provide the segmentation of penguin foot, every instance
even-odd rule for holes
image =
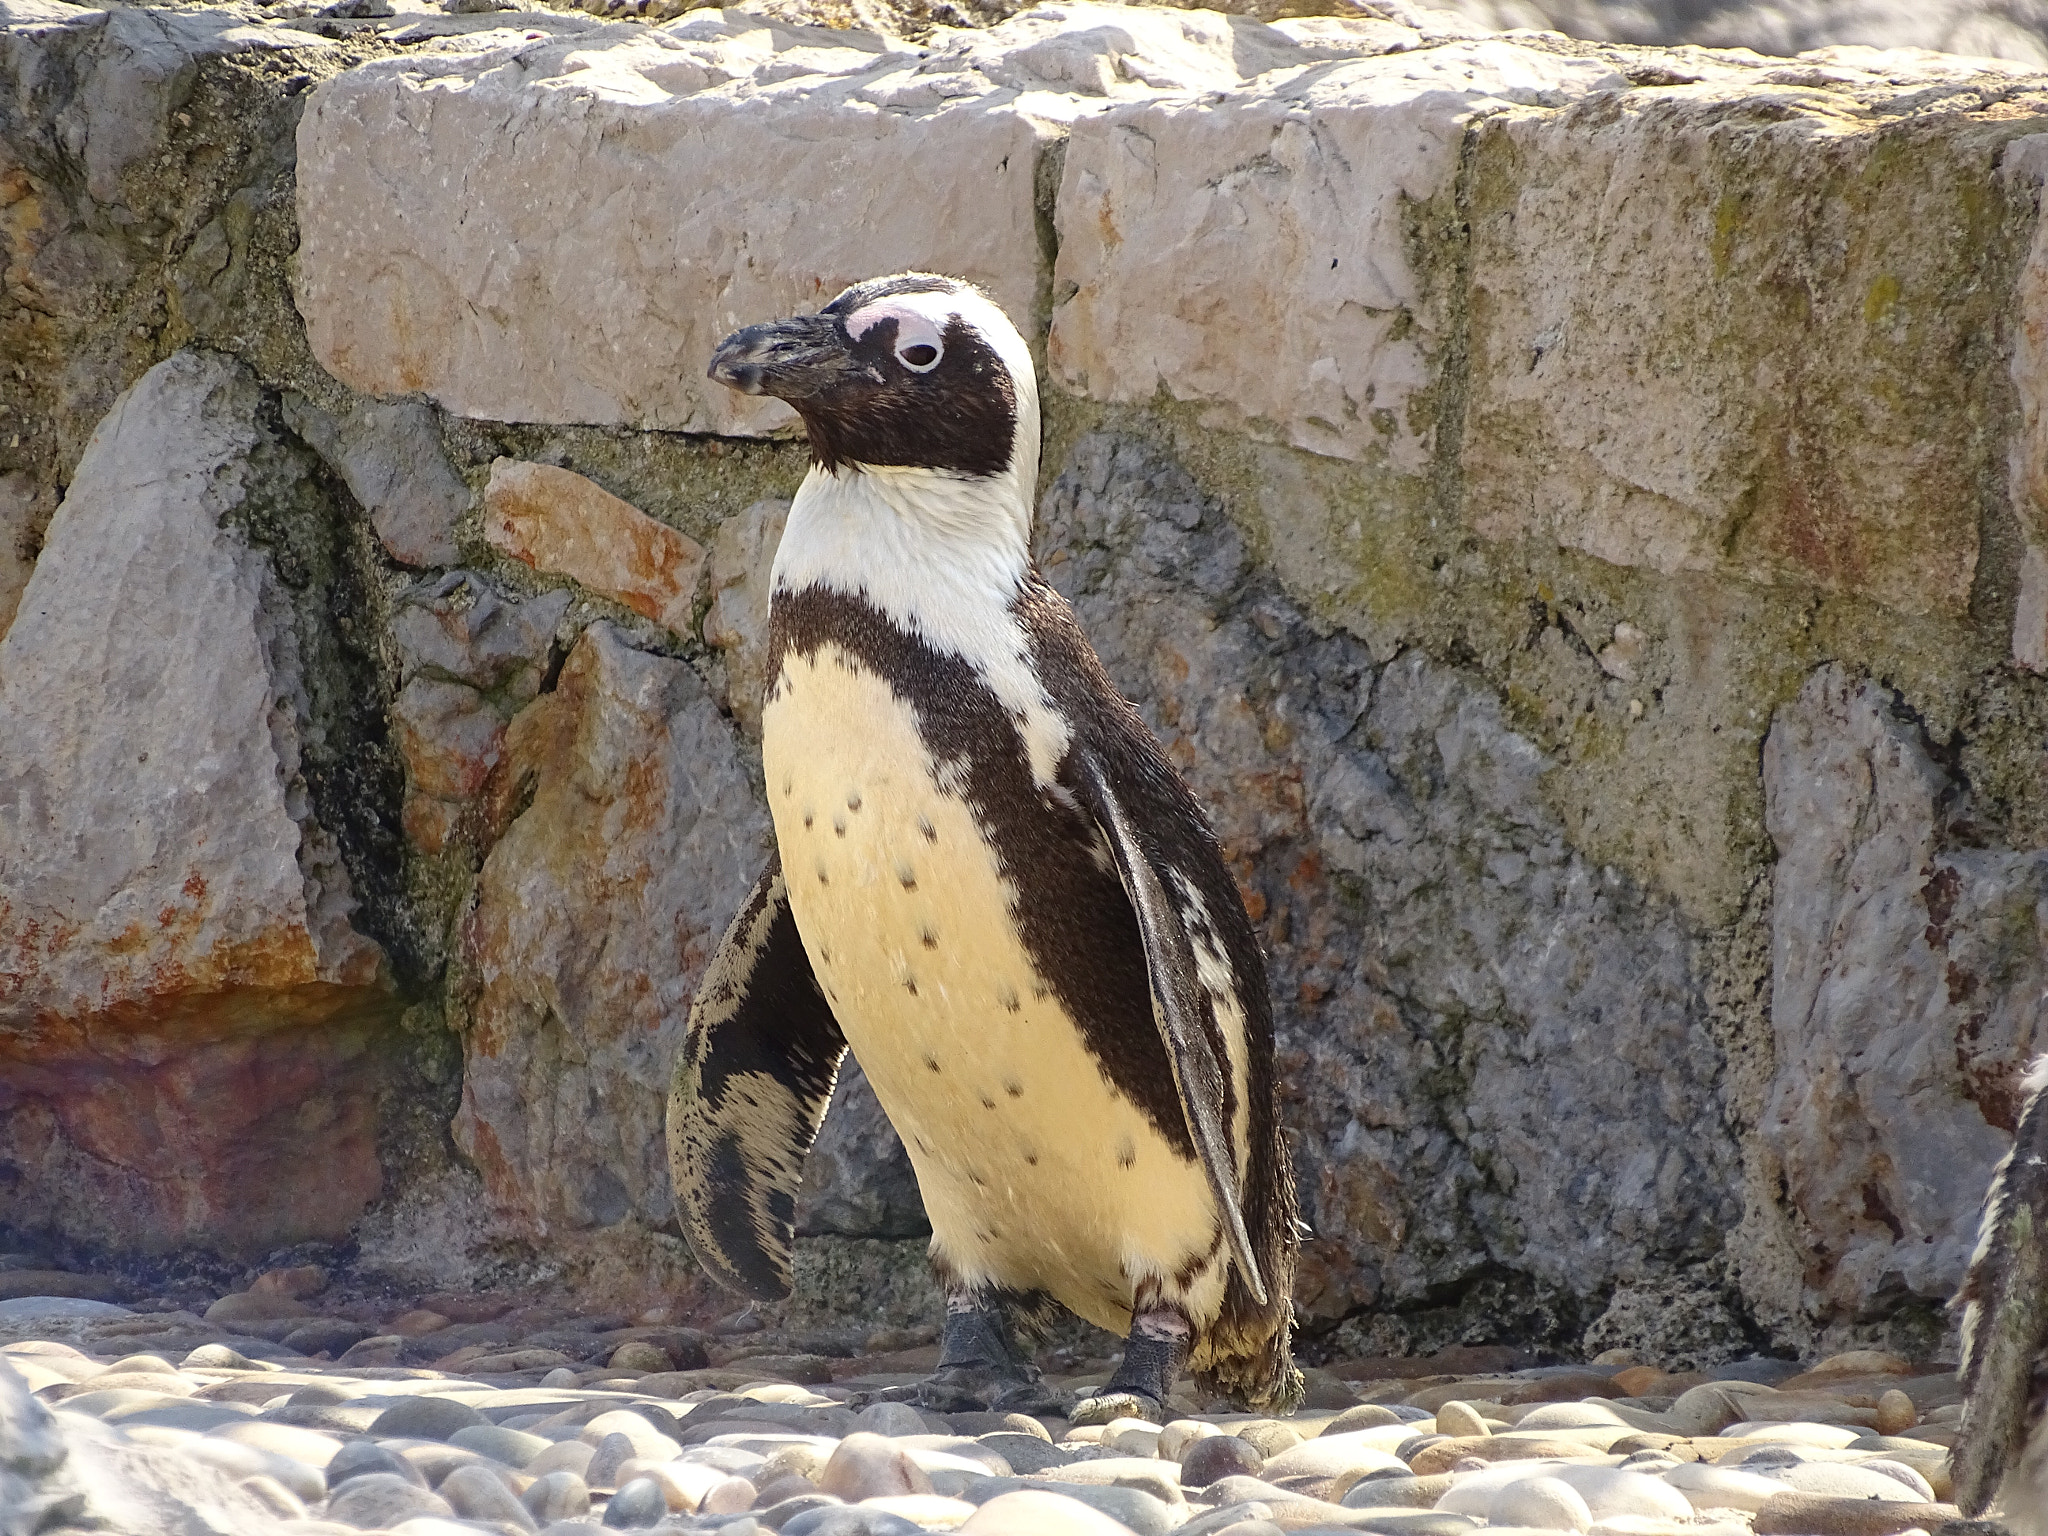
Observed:
[[[1097,1394],[1080,1399],[1069,1414],[1071,1424],[1100,1424],[1118,1417],[1136,1417],[1162,1423],[1166,1418],[1165,1402],[1191,1353],[1193,1328],[1186,1316],[1176,1308],[1161,1306],[1136,1314],[1123,1359],[1114,1375]]]
[[[1058,1413],[1064,1406],[1064,1397],[1043,1384],[1039,1373],[1019,1347],[1010,1313],[1001,1293],[961,1292],[949,1295],[938,1368],[930,1378],[907,1389],[893,1389],[890,1395],[935,1412],[991,1411],[995,1412]]]

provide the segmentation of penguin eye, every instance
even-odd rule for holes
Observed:
[[[928,372],[936,366],[942,355],[939,347],[927,341],[918,341],[899,346],[896,352],[897,359],[906,367],[915,372],[922,373]]]

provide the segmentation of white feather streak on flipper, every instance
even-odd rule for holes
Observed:
[[[1228,1132],[1219,1123],[1222,1069],[1204,1043],[1200,1027],[1199,972],[1193,944],[1099,764],[1084,755],[1081,766],[1108,817],[1120,875],[1138,919],[1152,983],[1155,1020],[1161,1028],[1190,1132],[1213,1185],[1232,1250],[1252,1297],[1263,1306],[1269,1298],[1244,1223],[1239,1196],[1238,1164]]]
[[[2033,1450],[2033,1375],[2048,1339],[2048,1180],[2048,1108],[2038,1090],[2024,1102],[2012,1150],[1995,1171],[1986,1197],[1979,1243],[1958,1299],[1963,1302],[1961,1383],[1965,1394],[1964,1416],[1952,1459],[1958,1504],[1969,1517],[1979,1515],[2004,1483],[2014,1499],[2035,1500],[2040,1475],[2023,1465]]]
[[[1236,1170],[1240,1188],[1248,1172],[1251,1095],[1246,1013],[1238,991],[1238,981],[1229,960],[1216,941],[1218,931],[1202,895],[1183,872],[1169,870],[1183,915],[1182,926],[1189,935],[1198,979],[1208,993],[1228,1055],[1234,1098],[1232,1145],[1243,1153]]]

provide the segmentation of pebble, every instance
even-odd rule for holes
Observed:
[[[546,1522],[577,1517],[587,1513],[590,1505],[589,1489],[582,1478],[574,1472],[554,1471],[541,1476],[525,1490],[521,1497],[522,1504],[537,1521]]]
[[[1237,1475],[1255,1475],[1264,1467],[1265,1459],[1252,1445],[1233,1435],[1215,1435],[1196,1439],[1186,1450],[1181,1460],[1181,1481],[1188,1487],[1205,1487],[1221,1478]]]
[[[368,1472],[344,1482],[328,1499],[324,1515],[331,1520],[367,1530],[393,1526],[414,1515],[453,1516],[452,1505],[431,1490],[390,1472]]]
[[[1585,1532],[1592,1526],[1592,1515],[1584,1498],[1568,1484],[1555,1477],[1535,1477],[1512,1481],[1499,1488],[1487,1503],[1486,1519],[1491,1526],[1516,1526],[1539,1530]]]
[[[1491,1432],[1487,1424],[1475,1408],[1464,1402],[1453,1400],[1440,1405],[1435,1417],[1437,1431],[1444,1435],[1458,1437],[1488,1436]]]
[[[826,1343],[755,1329],[744,1340],[756,1353],[706,1367],[703,1335],[668,1327],[667,1316],[574,1320],[562,1308],[494,1306],[454,1295],[375,1311],[318,1290],[318,1314],[277,1281],[219,1310],[241,1320],[220,1330],[185,1312],[0,1312],[0,1356],[54,1407],[67,1434],[184,1455],[224,1474],[292,1536],[474,1536],[483,1531],[581,1536],[604,1530],[719,1531],[722,1536],[890,1536],[952,1531],[988,1536],[1272,1536],[1275,1531],[1355,1529],[1390,1536],[1494,1536],[1899,1536],[1952,1519],[1945,1456],[1958,1422],[1956,1386],[1886,1357],[1845,1356],[1808,1369],[1765,1360],[1688,1376],[1636,1361],[1356,1383],[1316,1370],[1310,1403],[1289,1417],[1231,1415],[1181,1388],[1165,1425],[1130,1416],[1091,1426],[985,1411],[943,1415],[864,1396],[931,1368],[928,1335],[889,1345],[924,1353],[863,1362],[829,1358]],[[303,1359],[315,1342],[342,1360]]]
[[[607,1503],[603,1523],[606,1527],[630,1529],[648,1528],[659,1524],[667,1513],[667,1502],[661,1485],[651,1478],[643,1477],[630,1481],[616,1491]]]
[[[528,1531],[537,1528],[532,1515],[508,1486],[495,1474],[480,1466],[463,1466],[453,1470],[439,1483],[438,1492],[459,1517],[482,1522],[503,1522]]]

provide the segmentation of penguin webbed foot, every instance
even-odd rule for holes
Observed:
[[[901,1391],[904,1399],[938,1413],[976,1411],[1036,1413],[1057,1413],[1064,1405],[1062,1395],[1045,1386],[1038,1371],[1018,1343],[1014,1321],[1003,1297],[996,1293],[970,1292],[949,1295],[937,1371],[924,1381]]]
[[[1069,1415],[1071,1424],[1102,1424],[1121,1417],[1143,1418],[1153,1422],[1164,1422],[1168,1415],[1166,1401],[1187,1362],[1192,1348],[1192,1325],[1177,1308],[1161,1307],[1136,1315],[1123,1358],[1112,1378],[1098,1392],[1078,1399]]]

